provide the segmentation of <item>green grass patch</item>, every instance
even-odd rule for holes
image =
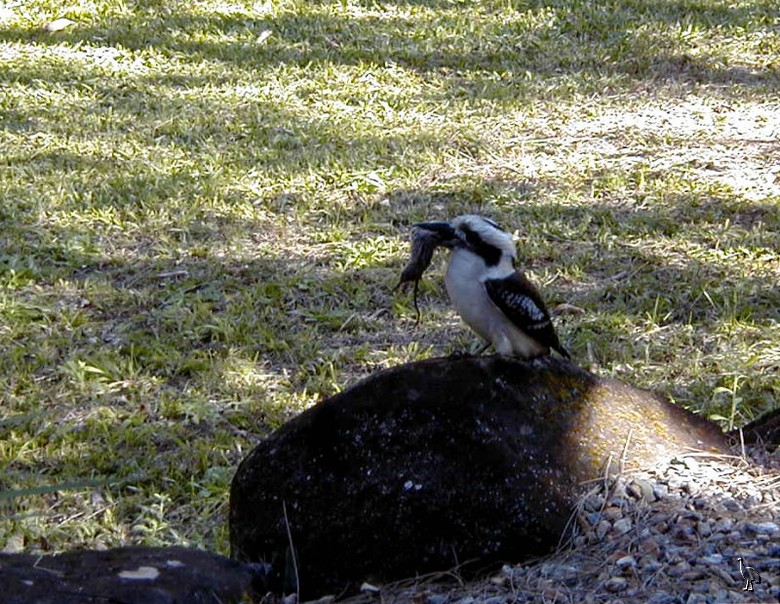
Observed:
[[[185,543],[227,552],[226,501],[232,471],[252,445],[291,416],[379,368],[471,347],[474,340],[453,314],[441,284],[441,258],[436,260],[421,289],[423,320],[417,327],[410,296],[391,292],[407,255],[409,224],[478,211],[517,231],[519,256],[551,305],[566,301],[587,311],[558,320],[560,335],[577,362],[640,386],[653,387],[728,428],[778,406],[780,355],[780,176],[777,144],[780,36],[776,1],[487,1],[275,2],[58,2],[41,0],[0,7],[0,548],[46,551],[102,545]],[[42,27],[60,17],[74,24],[52,34]]]

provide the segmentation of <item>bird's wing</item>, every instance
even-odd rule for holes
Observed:
[[[484,282],[488,294],[493,303],[522,331],[546,346],[556,350],[564,357],[570,358],[569,354],[561,345],[553,326],[550,316],[538,290],[522,273],[517,271],[507,277],[498,279],[489,279]]]

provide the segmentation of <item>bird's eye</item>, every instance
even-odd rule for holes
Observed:
[[[479,234],[467,227],[464,227],[462,231],[466,242],[471,245],[477,247],[483,244],[483,241]]]

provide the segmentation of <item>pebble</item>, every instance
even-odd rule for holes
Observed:
[[[661,592],[656,592],[647,600],[648,604],[677,604],[678,601],[676,597],[672,596],[669,594]]]
[[[656,500],[664,499],[668,495],[669,491],[669,487],[665,484],[660,483],[653,486],[653,494]]]
[[[655,500],[654,490],[653,485],[650,481],[646,480],[637,480],[632,484],[635,484],[639,489],[641,493],[641,500],[645,502],[651,502]]]
[[[772,522],[763,522],[755,524],[751,523],[746,525],[746,528],[751,531],[758,533],[775,533],[780,531],[780,527],[776,523]]]
[[[600,512],[604,504],[604,497],[594,495],[589,497],[585,500],[584,505],[585,509],[591,512]]]
[[[723,556],[720,554],[715,554],[707,556],[700,558],[700,562],[707,565],[719,565],[723,563]]]
[[[611,530],[612,526],[609,522],[605,521],[601,521],[598,526],[596,530],[596,535],[599,539],[603,539],[610,530]]]
[[[628,584],[627,578],[619,577],[612,577],[605,582],[604,587],[609,593],[614,593],[625,590]]]
[[[730,532],[734,524],[732,520],[728,518],[723,518],[716,521],[715,525],[712,527],[712,531],[718,533],[725,533]]]
[[[614,523],[613,527],[616,532],[621,535],[626,533],[631,530],[632,526],[631,519],[624,517],[618,520]]]
[[[666,576],[671,577],[680,577],[690,568],[687,562],[682,561],[668,568],[665,572]]]

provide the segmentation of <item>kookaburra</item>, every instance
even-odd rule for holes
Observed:
[[[515,267],[516,251],[512,236],[489,219],[475,215],[462,215],[449,222],[431,222],[416,224],[415,228],[434,232],[438,244],[451,249],[445,282],[449,296],[457,312],[466,324],[501,355],[513,355],[524,359],[549,354],[551,348],[567,358],[571,356],[560,344],[547,309],[537,288]]]

